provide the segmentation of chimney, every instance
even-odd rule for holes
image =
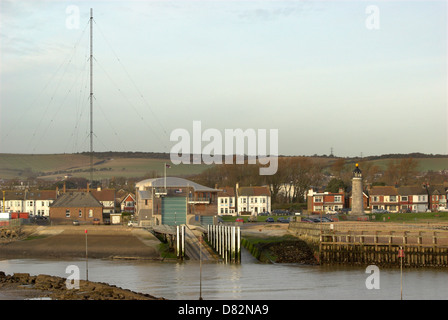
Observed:
[[[87,193],[91,192],[89,191],[90,183],[87,183]]]
[[[64,180],[63,189],[63,193],[66,193],[66,183]]]

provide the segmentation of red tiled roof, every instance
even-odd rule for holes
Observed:
[[[225,187],[221,188],[217,188],[223,190],[219,192],[218,193],[218,197],[234,197],[235,195],[235,193],[234,188],[230,187]]]
[[[270,187],[240,187],[238,190],[239,197],[240,196],[270,196],[271,194],[269,188]]]
[[[369,194],[372,195],[398,195],[398,192],[396,187],[392,186],[374,186],[370,189]]]

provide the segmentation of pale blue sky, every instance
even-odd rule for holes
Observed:
[[[329,154],[332,147],[335,156],[350,156],[416,152],[447,154],[447,73],[446,54],[447,8],[444,1],[145,1],[0,1],[0,80],[0,153],[49,153],[89,151],[89,62],[89,9],[94,9],[94,151],[168,151],[176,143],[168,141],[170,132],[178,127],[191,130],[194,119],[202,121],[202,128],[231,129],[279,129],[279,154],[294,155]],[[379,29],[370,30],[366,26],[366,7],[375,4],[379,11]],[[79,8],[79,28],[68,29],[66,8],[72,4]]]

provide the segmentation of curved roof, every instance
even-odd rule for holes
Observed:
[[[175,177],[166,177],[166,188],[180,187],[178,188],[192,187],[195,191],[208,192],[217,192],[222,190],[216,189],[205,186],[199,184],[186,179]],[[146,179],[136,183],[136,188],[140,189],[142,187],[165,187],[165,178],[160,178]]]

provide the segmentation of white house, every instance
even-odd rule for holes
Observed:
[[[49,208],[52,203],[56,200],[57,190],[37,190],[33,191],[26,190],[22,191],[5,191],[5,208],[3,208],[3,200],[1,206],[1,211],[8,212],[26,212],[33,215],[40,216],[49,216]]]
[[[264,212],[271,212],[271,195],[269,187],[265,186],[247,187],[239,187],[237,183],[237,198],[238,204],[237,210],[240,215],[243,212],[249,212],[254,215]]]
[[[235,206],[236,208],[235,193],[234,188],[230,187],[225,187],[223,188],[219,188],[221,189],[220,193],[219,191],[217,196],[218,214],[220,215],[236,215],[236,211]]]

